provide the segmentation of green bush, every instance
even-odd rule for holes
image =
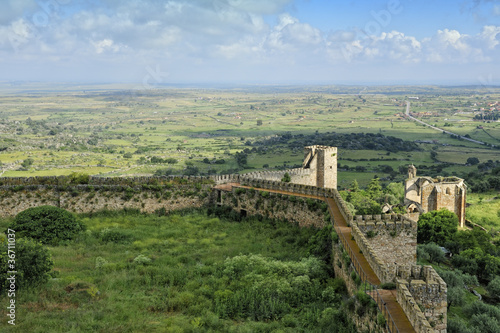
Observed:
[[[16,232],[15,245],[15,266],[11,267],[17,272],[15,275],[15,286],[16,290],[25,287],[34,287],[47,282],[50,277],[49,273],[54,265],[49,251],[39,243],[29,239],[17,238]],[[5,268],[9,268],[11,258],[8,255],[8,244],[6,236],[0,236],[0,267]],[[7,279],[13,275],[7,273],[8,269],[2,269],[0,272],[0,295],[4,294],[7,290],[10,292],[10,280]]]
[[[90,177],[88,174],[73,172],[68,176],[70,183],[75,184],[89,184],[90,178]]]
[[[133,236],[121,230],[114,228],[105,228],[99,232],[98,239],[99,237],[102,241],[106,243],[110,242],[115,243],[127,243],[133,240]]]
[[[385,327],[386,323],[386,320],[383,314],[381,313],[380,312],[377,316],[377,323],[380,327],[381,326]]]
[[[379,286],[380,289],[389,290],[395,290],[396,288],[396,284],[393,282],[386,282],[388,283],[384,283]]]
[[[73,214],[63,209],[53,206],[46,205],[27,209],[17,214],[14,220],[8,228],[15,230],[17,237],[25,237],[32,238],[46,244],[56,245],[65,240],[71,240],[80,232],[85,230],[85,226],[77,220]]]
[[[444,245],[448,240],[453,239],[457,231],[458,223],[458,218],[456,214],[445,209],[442,209],[438,211],[433,211],[420,215],[418,222],[418,227],[417,240],[419,244],[434,242],[439,245]]]
[[[487,289],[490,295],[498,300],[500,300],[500,276],[498,276],[493,279],[493,280],[489,282],[486,289]]]
[[[291,181],[291,177],[289,173],[285,173],[281,180],[283,182],[289,182]]]
[[[428,244],[424,244],[418,245],[417,250],[417,257],[420,259],[426,260],[435,263],[441,263],[445,261],[445,255],[443,251],[440,246],[434,243],[426,243]]]

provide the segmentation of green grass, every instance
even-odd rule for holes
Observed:
[[[497,192],[491,192],[489,193],[471,193],[467,194],[467,203],[471,204],[466,208],[466,217],[472,221],[479,224],[488,229],[500,230],[500,198]]]
[[[62,174],[66,172],[55,170],[54,165],[67,167],[68,172],[77,171],[83,166],[91,173],[133,174],[135,161],[142,156],[175,156],[181,163],[189,159],[202,160],[205,156],[235,160],[224,152],[233,154],[246,148],[245,141],[273,136],[288,131],[294,134],[334,131],[341,133],[380,133],[408,140],[437,140],[434,144],[422,145],[426,152],[391,155],[422,163],[433,163],[428,156],[431,147],[438,147],[438,160],[463,164],[468,156],[477,156],[480,160],[497,159],[498,154],[471,143],[460,141],[402,118],[400,114],[405,110],[404,95],[399,95],[400,89],[393,87],[371,87],[381,95],[347,95],[331,93],[330,87],[304,87],[276,92],[275,88],[257,89],[205,90],[172,88],[133,96],[117,92],[83,94],[70,88],[57,86],[42,94],[0,95],[0,113],[3,127],[2,136],[15,142],[5,142],[10,150],[0,151],[0,161],[7,170],[4,176]],[[457,97],[457,90],[436,89],[454,94],[435,95],[434,90],[428,95],[421,95],[419,101],[412,101],[412,112],[434,112],[434,117],[425,118],[429,123],[444,124],[450,118],[461,118],[463,122],[453,122],[450,128],[460,134],[491,142],[496,141],[477,128],[478,122],[471,121],[472,115],[454,115],[454,110],[466,111],[485,106],[487,102],[497,100],[499,95],[492,93],[485,99],[469,94]],[[302,156],[292,156],[288,150],[269,156],[254,156],[247,166],[259,169],[268,164],[271,168],[284,164],[300,164]],[[34,170],[19,171],[19,163],[30,155],[35,159]],[[494,137],[500,137],[499,123],[480,123]],[[121,158],[124,152],[134,152],[139,149],[145,152],[134,155],[131,160]],[[429,92],[428,88],[412,87],[414,91]],[[111,167],[105,170],[97,168],[97,163]],[[353,157],[367,152],[349,152]],[[256,119],[263,120],[262,126],[257,126]],[[49,129],[55,130],[57,135],[49,135]],[[355,91],[347,86],[340,90]],[[45,123],[29,124],[28,120]],[[356,162],[352,165],[367,165],[362,162]],[[380,161],[371,165],[388,164]],[[441,144],[454,145],[450,149]],[[399,163],[390,163],[394,167]]]
[[[298,267],[307,255],[308,240],[317,232],[312,229],[301,229],[289,223],[272,223],[255,219],[236,223],[215,217],[209,217],[203,213],[175,214],[164,216],[113,212],[90,217],[81,217],[88,230],[75,241],[49,248],[55,263],[54,270],[58,275],[45,286],[34,290],[20,289],[17,294],[16,326],[4,325],[2,331],[7,332],[194,332],[202,331],[237,332],[272,331],[278,329],[316,331],[335,332],[348,324],[334,323],[340,317],[324,318],[322,314],[340,307],[341,296],[333,294],[335,282],[322,267],[309,277],[296,277],[292,274],[288,280],[283,280],[289,273],[281,273],[271,279],[285,284],[303,281],[307,286],[287,290],[280,302],[285,302],[286,295],[304,290],[315,296],[314,301],[305,293],[301,302],[284,306],[285,312],[269,309],[260,317],[250,318],[229,312],[225,306],[235,306],[239,296],[230,301],[222,295],[243,295],[240,297],[252,297],[265,306],[276,306],[283,303],[267,303],[272,296],[259,296],[258,291],[274,292],[264,285],[256,289],[262,279],[268,279],[265,267]],[[227,265],[256,257],[261,263],[252,271],[233,276]],[[104,235],[111,230],[123,236],[122,240],[104,242]],[[1,313],[5,318],[6,296],[0,299]],[[140,255],[150,259],[150,263],[136,263]],[[0,228],[4,229],[10,221],[1,219]],[[321,296],[326,289],[330,296]],[[265,313],[275,313],[267,319]]]

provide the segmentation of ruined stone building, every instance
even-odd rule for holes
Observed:
[[[318,145],[304,147],[304,160],[301,168],[297,168],[285,170],[273,171],[263,171],[245,174],[245,176],[257,179],[276,181],[281,181],[286,172],[290,175],[290,183],[312,186],[316,186],[322,188],[329,188],[336,189],[337,185],[337,147],[333,147]]]
[[[405,204],[408,215],[411,219],[418,220],[418,215],[434,210],[438,210],[445,208],[454,213],[458,216],[460,228],[465,226],[466,186],[463,179],[456,177],[439,177],[435,178],[427,177],[417,177],[416,173],[417,169],[411,164],[408,169],[408,178],[405,183]]]

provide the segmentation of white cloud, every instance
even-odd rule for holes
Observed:
[[[93,46],[94,45],[96,53],[100,54],[106,51],[116,52],[119,51],[120,47],[114,44],[113,40],[109,39],[106,39],[96,42],[92,41]]]
[[[356,28],[326,32],[320,30],[311,22],[306,22],[285,11],[293,5],[294,0],[171,0],[167,1],[149,0],[124,1],[116,0],[83,1],[83,9],[76,10],[74,6],[64,15],[51,15],[47,26],[35,26],[30,20],[33,12],[41,10],[34,0],[6,0],[6,5],[0,16],[0,55],[4,63],[25,59],[37,59],[41,62],[58,62],[77,67],[83,62],[99,65],[99,61],[130,65],[135,64],[142,71],[142,63],[160,64],[172,73],[185,68],[194,73],[200,68],[217,68],[219,72],[226,71],[228,76],[247,67],[247,72],[258,72],[261,68],[282,68],[282,73],[292,68],[298,73],[308,72],[304,68],[317,67],[320,76],[324,66],[341,67],[346,64],[382,66],[424,64],[470,64],[479,63],[490,64],[500,57],[500,25],[485,25],[479,34],[467,34],[459,29],[442,29],[427,38],[417,38],[402,31],[386,31],[368,37]],[[12,43],[13,36],[18,50],[16,55]],[[270,24],[270,17],[276,17],[276,23]]]

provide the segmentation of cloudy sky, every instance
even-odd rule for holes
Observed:
[[[500,84],[500,0],[372,0],[368,1],[332,0],[0,0],[0,81],[117,82],[125,82],[151,86],[174,83],[229,83],[272,84],[319,83],[336,84],[377,83],[409,84],[418,83],[441,84]]]

